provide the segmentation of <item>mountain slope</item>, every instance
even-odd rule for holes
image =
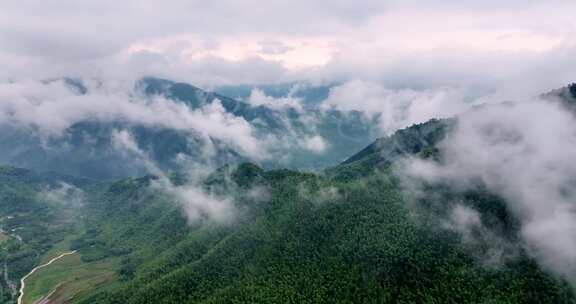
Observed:
[[[251,123],[261,136],[274,135],[292,148],[282,147],[276,151],[272,150],[275,159],[271,161],[265,161],[261,163],[266,167],[284,167],[304,169],[320,169],[339,162],[362,147],[371,142],[378,132],[377,123],[366,118],[362,113],[354,111],[348,112],[320,109],[318,101],[307,105],[304,100],[304,111],[294,107],[276,108],[271,105],[253,105],[245,101],[236,100],[217,93],[207,92],[188,84],[153,78],[144,78],[137,86],[148,94],[154,94],[181,101],[195,108],[218,101],[222,104],[226,111]],[[297,139],[318,136],[326,142],[326,148],[322,151],[307,151]]]
[[[238,212],[235,221],[225,224],[203,221],[188,223],[178,211],[180,207],[149,191],[149,179],[128,180],[112,185],[106,193],[106,206],[100,215],[94,212],[92,233],[83,238],[92,240],[87,244],[99,244],[102,257],[117,256],[123,259],[120,273],[125,279],[96,292],[82,303],[158,303],[239,302],[243,303],[328,302],[392,302],[407,303],[420,302],[465,303],[490,302],[524,303],[532,301],[543,303],[572,303],[575,299],[570,287],[546,274],[525,253],[497,268],[485,267],[472,249],[463,244],[458,233],[440,228],[434,216],[423,222],[413,222],[405,195],[394,176],[384,172],[367,174],[366,178],[341,182],[314,175],[284,170],[264,171],[248,164],[231,170],[224,170],[210,182],[208,187],[231,190]],[[479,206],[492,206],[498,198],[468,194],[464,199]],[[93,247],[78,246],[84,257],[93,257]],[[267,189],[267,195],[253,196],[253,189]],[[489,217],[498,225],[504,224],[505,218]]]
[[[443,228],[441,218],[452,209],[454,198],[481,212],[494,231],[506,235],[510,244],[516,244],[514,219],[503,206],[499,198],[481,190],[460,193],[449,188],[431,189],[426,211],[421,208],[419,220],[414,220],[409,195],[389,168],[394,158],[381,158],[376,163],[381,169],[357,166],[357,175],[345,179],[285,170],[266,171],[252,164],[224,167],[210,176],[198,187],[233,204],[234,216],[221,221],[205,216],[185,217],[188,204],[201,199],[192,197],[188,203],[159,188],[159,177],[132,178],[86,187],[86,203],[81,210],[83,227],[67,233],[76,236],[69,249],[78,251],[85,264],[97,262],[113,266],[116,273],[112,281],[85,291],[70,302],[87,303],[194,303],[232,302],[247,303],[324,302],[328,303],[383,302],[405,303],[424,302],[463,303],[491,302],[522,303],[535,301],[541,303],[571,303],[575,301],[574,293],[567,283],[545,273],[521,248],[514,259],[506,260],[498,267],[486,266],[483,261],[490,248],[483,244],[471,246],[463,241],[461,233]],[[399,131],[396,140],[409,148],[400,152],[424,155],[420,152],[433,146],[446,126],[441,120]],[[380,156],[374,145],[343,166]],[[173,187],[190,187],[187,176],[172,175]],[[378,149],[395,151],[382,140]]]
[[[408,158],[440,164],[443,160],[441,142],[452,135],[458,120],[431,120],[402,130],[389,137],[378,140],[339,165],[322,174],[304,173],[287,169],[267,170],[251,163],[223,166],[201,181],[196,180],[196,172],[179,172],[97,183],[68,181],[84,189],[84,203],[77,213],[81,224],[51,240],[41,241],[44,235],[36,233],[29,238],[29,244],[41,243],[43,252],[65,235],[71,238],[70,250],[77,250],[84,263],[100,262],[110,266],[115,275],[104,284],[85,289],[68,302],[77,303],[335,303],[575,303],[576,295],[568,278],[552,275],[534,256],[521,234],[521,220],[503,197],[480,182],[468,187],[456,187],[450,182],[428,182],[400,174],[393,165]],[[15,174],[24,177],[12,181],[14,168],[6,173],[6,197],[20,197],[9,192],[22,186],[23,201],[35,201],[37,192],[45,186],[43,179],[32,173]],[[48,214],[69,209],[56,205]],[[53,175],[48,177],[48,183],[56,183]],[[406,186],[413,183],[419,186],[416,190]],[[36,202],[32,206],[45,206]]]
[[[361,177],[372,173],[376,170],[382,170],[387,168],[396,161],[408,156],[420,155],[424,157],[433,157],[436,153],[436,145],[441,142],[454,126],[455,121],[450,119],[443,120],[431,120],[425,123],[414,125],[405,129],[400,130],[388,137],[378,139],[367,147],[352,156],[337,166],[327,169],[326,173],[330,176],[337,179],[348,179]]]
[[[76,218],[81,207],[80,197],[81,191],[78,187],[86,187],[92,183],[87,180],[77,179],[52,173],[38,174],[27,170],[11,167],[1,166],[0,171],[0,261],[3,271],[3,275],[0,279],[0,303],[11,303],[15,298],[20,279],[40,261],[41,256],[76,230]]]
[[[98,179],[112,179],[145,174],[147,168],[131,153],[127,153],[113,140],[119,132],[125,132],[132,137],[136,148],[163,170],[177,170],[191,163],[208,164],[215,167],[249,160],[256,161],[268,168],[284,167],[315,170],[336,164],[373,140],[377,129],[375,122],[367,120],[361,113],[324,110],[316,107],[303,110],[297,107],[277,107],[273,105],[255,105],[203,90],[188,84],[148,77],[137,82],[134,87],[120,88],[94,80],[62,79],[46,81],[39,84],[5,84],[5,89],[22,101],[5,100],[8,105],[0,111],[6,118],[0,125],[0,162],[37,171],[59,171],[67,174]],[[28,120],[30,112],[38,113],[39,119]],[[56,108],[57,112],[44,116],[44,112],[51,113]]]

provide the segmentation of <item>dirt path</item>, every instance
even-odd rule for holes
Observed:
[[[63,257],[69,255],[76,253],[76,250],[73,251],[64,253],[52,259],[48,262],[44,264],[40,265],[36,267],[20,280],[21,284],[17,304],[22,304],[24,294],[25,284],[25,280],[30,276],[36,272],[36,271],[49,265]]]

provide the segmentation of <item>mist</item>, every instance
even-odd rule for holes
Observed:
[[[193,110],[183,103],[179,103],[158,96],[146,97],[129,88],[129,84],[112,85],[108,87],[101,85],[89,87],[87,94],[78,94],[62,81],[55,81],[48,83],[36,81],[21,82],[0,84],[0,121],[4,124],[35,130],[45,137],[62,135],[64,131],[78,122],[93,121],[108,123],[113,122],[178,130],[190,133],[191,136],[210,137],[220,140],[247,156],[257,159],[266,157],[264,149],[258,149],[259,143],[250,124],[243,119],[227,113],[218,101],[209,104],[197,110]]]
[[[189,223],[193,224],[203,220],[207,220],[222,224],[228,224],[232,222],[237,214],[232,196],[228,196],[208,191],[202,184],[205,178],[217,168],[210,166],[209,164],[197,162],[189,162],[185,171],[187,178],[186,183],[180,185],[175,185],[170,178],[169,173],[165,172],[156,165],[146,153],[139,148],[132,135],[127,130],[117,130],[113,136],[113,140],[115,148],[134,157],[147,169],[148,173],[155,177],[150,186],[153,190],[159,191],[167,195],[181,206],[183,212]]]
[[[342,111],[358,111],[364,114],[367,119],[375,119],[380,130],[382,136],[388,136],[401,129],[436,118],[448,118],[464,112],[473,107],[478,105],[492,102],[493,96],[489,95],[474,96],[474,94],[466,90],[453,87],[442,87],[418,90],[409,88],[392,88],[373,81],[354,80],[331,88],[329,96],[322,104],[323,109],[336,109]]]
[[[566,109],[560,102],[547,100],[533,100],[525,102],[507,103],[477,108],[458,116],[456,127],[439,146],[442,160],[438,162],[411,158],[401,168],[408,176],[434,184],[439,183],[451,185],[455,189],[473,189],[480,184],[490,192],[503,198],[510,212],[519,219],[521,226],[519,234],[523,242],[524,249],[546,269],[573,282],[576,278],[576,192],[572,190],[576,184],[576,165],[573,160],[576,149],[576,121],[575,114]],[[473,211],[457,206],[451,221],[466,238],[471,238],[467,230],[472,226],[482,225]]]

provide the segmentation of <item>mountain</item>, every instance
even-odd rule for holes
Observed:
[[[436,145],[441,142],[454,126],[455,122],[452,118],[443,120],[434,119],[427,122],[414,125],[405,129],[400,130],[388,137],[378,139],[374,142],[359,152],[349,158],[337,166],[327,169],[326,173],[336,179],[345,179],[356,178],[370,174],[374,171],[389,168],[394,162],[407,156],[419,155],[423,157],[433,157],[437,152]]]
[[[320,104],[329,97],[330,89],[335,85],[327,85],[315,86],[308,83],[303,83],[296,82],[292,83],[265,85],[246,85],[228,86],[216,87],[215,92],[228,96],[238,100],[244,100],[249,99],[254,90],[258,90],[269,96],[276,98],[282,98],[288,96],[295,98],[301,99],[305,106],[313,107]]]
[[[315,107],[304,110],[293,107],[276,107],[272,105],[254,105],[195,87],[191,85],[157,78],[148,77],[140,80],[130,89],[118,92],[118,88],[110,88],[98,80],[58,79],[42,82],[50,88],[34,88],[40,92],[54,90],[57,97],[47,96],[25,97],[32,107],[37,106],[39,111],[50,110],[50,106],[59,106],[60,99],[64,100],[61,111],[70,111],[69,125],[55,135],[43,129],[52,127],[53,122],[47,118],[49,125],[45,127],[34,121],[28,122],[23,126],[18,119],[27,115],[24,111],[13,116],[13,122],[0,124],[0,147],[3,151],[0,162],[39,171],[57,171],[71,175],[99,179],[111,179],[145,174],[147,170],[139,159],[114,145],[114,135],[120,132],[127,132],[135,142],[135,146],[163,170],[178,170],[182,168],[182,161],[217,166],[250,160],[257,161],[266,168],[290,167],[300,169],[317,170],[340,162],[355,151],[373,140],[377,133],[376,123],[365,118],[362,113],[325,110]],[[136,115],[138,110],[153,111],[164,111],[180,120],[174,121],[157,121],[154,117]],[[217,131],[211,124],[230,124],[229,128],[244,132],[241,136],[233,137]],[[43,99],[49,100],[40,106],[32,99]],[[83,112],[79,113],[73,112],[78,103],[85,103],[79,107]],[[139,108],[128,113],[122,112],[124,108]],[[159,97],[165,98],[166,102],[153,102]],[[105,104],[118,109],[105,108],[100,104]],[[264,155],[258,159],[249,153]],[[257,143],[246,143],[247,139]],[[249,149],[251,153],[242,150]]]
[[[447,303],[507,302],[569,303],[575,300],[569,286],[547,274],[526,254],[495,268],[483,266],[477,256],[483,249],[464,246],[457,232],[438,228],[440,223],[430,218],[428,223],[413,222],[407,207],[407,199],[393,176],[388,173],[367,174],[365,178],[343,182],[316,175],[285,170],[265,171],[249,163],[220,171],[205,187],[231,189],[237,216],[229,222],[219,224],[206,219],[189,223],[177,204],[149,188],[150,179],[128,179],[111,185],[90,208],[91,220],[86,233],[75,242],[72,248],[78,249],[86,263],[96,259],[118,260],[117,281],[107,286],[94,290],[78,302],[83,303],[191,303],[234,302],[241,303],[328,302],[382,302],[405,303],[436,301]],[[496,217],[503,211],[493,206],[499,199],[482,193],[469,193],[461,197],[480,207],[492,206],[486,212],[494,222],[494,226],[509,230],[506,217]],[[265,189],[266,194],[254,195],[254,189]]]
[[[56,289],[61,293],[70,292],[74,303],[160,303],[237,302],[241,303],[328,302],[382,302],[405,303],[436,301],[448,303],[507,302],[571,303],[576,299],[567,283],[544,272],[526,252],[498,267],[484,266],[480,259],[488,247],[468,247],[459,233],[441,228],[441,223],[435,215],[448,212],[452,203],[448,195],[482,211],[492,228],[507,236],[510,243],[516,243],[514,219],[503,206],[501,199],[482,190],[463,193],[443,188],[425,221],[413,221],[408,203],[409,199],[392,171],[385,169],[394,158],[381,158],[382,170],[359,166],[360,174],[345,179],[283,169],[267,171],[253,164],[223,167],[196,187],[229,203],[235,215],[220,221],[206,214],[191,218],[186,209],[200,202],[193,195],[190,202],[158,190],[158,177],[130,178],[87,187],[88,198],[82,210],[83,228],[71,235],[70,250],[77,250],[81,257],[80,265],[63,270],[75,273],[78,267],[105,266],[115,274],[101,284],[89,289]],[[414,149],[401,152],[424,156],[420,138],[433,147],[434,134],[441,131],[442,120],[402,130],[394,135],[398,141]],[[376,148],[390,150],[384,139],[349,160],[344,166],[373,159]],[[171,176],[172,183],[191,194],[186,176]],[[63,273],[60,284],[72,284]],[[441,190],[429,189],[433,194]]]
[[[5,304],[13,301],[17,280],[37,265],[64,252],[71,254],[27,279],[24,295],[29,304],[39,300],[60,303],[354,303],[575,303],[576,298],[571,279],[551,271],[526,243],[522,229],[523,219],[508,197],[477,180],[464,187],[448,179],[431,182],[398,170],[396,165],[408,160],[441,167],[445,159],[445,146],[468,116],[417,124],[375,141],[335,166],[316,173],[264,167],[257,164],[239,161],[221,166],[201,179],[193,169],[108,180],[79,179],[55,173],[41,173],[10,167],[0,169],[0,214],[6,231],[17,233],[3,236],[8,239],[0,244],[0,259],[8,269],[0,285]],[[174,98],[175,90],[184,98],[172,99],[194,108],[218,99],[214,92],[197,100],[192,97],[204,93],[199,88],[155,80],[151,88],[139,85],[144,90]],[[521,138],[505,129],[503,138],[514,142]],[[249,116],[254,107],[248,106],[237,115]],[[489,134],[502,135],[491,126]]]
[[[439,152],[437,146],[449,134],[457,127],[459,117],[447,119],[434,119],[399,130],[390,136],[378,139],[359,152],[350,157],[338,165],[325,170],[327,174],[336,178],[341,178],[358,177],[375,170],[382,170],[390,167],[394,162],[407,156],[418,156],[424,158],[439,158]],[[576,113],[576,83],[541,95],[544,100],[555,104],[559,104],[565,106],[571,111]],[[481,105],[473,108],[468,112],[473,112],[488,108],[506,105],[514,105],[518,103],[508,102],[507,103],[492,105]]]
[[[217,93],[204,91],[191,85],[153,78],[145,78],[137,85],[147,94],[158,95],[184,102],[193,108],[197,108],[215,101],[220,101],[227,112],[244,119],[254,126],[258,134],[264,136],[272,134],[292,147],[287,150],[277,150],[278,154],[295,156],[282,160],[265,161],[261,164],[268,168],[279,167],[288,167],[298,169],[320,169],[340,162],[352,153],[372,141],[378,133],[377,122],[366,118],[362,113],[355,111],[343,112],[332,109],[323,109],[319,108],[320,98],[327,98],[328,88],[318,88],[322,92],[304,90],[298,96],[305,96],[303,101],[304,111],[294,107],[276,108],[273,103],[268,105],[253,105],[245,101],[236,100]],[[326,142],[326,147],[324,151],[308,151],[299,146],[298,139],[317,136]],[[270,96],[284,97],[290,94],[287,84],[285,87],[269,86],[263,87]],[[247,99],[249,95],[236,93],[236,87],[229,87],[226,89],[222,88],[218,91],[228,93],[243,99]],[[249,87],[242,87],[245,91]]]

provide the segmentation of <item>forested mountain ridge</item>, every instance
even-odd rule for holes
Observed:
[[[381,170],[387,168],[395,162],[407,156],[418,155],[425,157],[430,157],[435,155],[437,151],[436,145],[444,139],[446,135],[455,124],[455,120],[451,119],[438,120],[434,119],[427,122],[414,125],[405,129],[400,130],[388,137],[380,138],[356,154],[352,156],[337,166],[327,169],[327,174],[341,179],[359,177],[363,175],[368,174],[375,170]]]
[[[405,198],[395,177],[388,172],[373,173],[355,181],[340,182],[315,175],[282,170],[267,172],[247,164],[234,169],[225,179],[228,189],[233,189],[238,216],[232,221],[220,224],[205,220],[189,224],[181,214],[178,205],[168,208],[161,195],[151,194],[146,186],[148,180],[128,180],[112,185],[106,194],[108,203],[117,207],[93,218],[94,228],[84,239],[98,245],[100,254],[94,254],[94,247],[77,246],[84,258],[121,256],[120,281],[87,298],[83,303],[151,303],[243,302],[247,303],[286,302],[389,302],[440,301],[446,303],[489,301],[523,303],[535,300],[544,303],[569,303],[575,300],[571,288],[543,272],[525,253],[499,267],[484,266],[474,250],[463,244],[457,232],[438,228],[441,222],[430,216],[427,222],[414,222],[410,217]],[[513,229],[504,209],[494,208],[499,198],[471,192],[459,195],[470,204],[484,209],[488,220],[499,229]],[[266,189],[269,193],[254,197],[254,189]],[[222,187],[221,181],[207,187]],[[121,202],[133,202],[120,207]]]
[[[439,157],[437,144],[441,143],[451,131],[457,128],[459,118],[450,118],[446,119],[435,119],[422,123],[416,124],[407,128],[399,130],[390,136],[379,138],[362,150],[348,158],[337,166],[326,169],[327,173],[338,178],[345,178],[374,170],[379,170],[387,168],[395,161],[399,160],[407,156],[416,155],[425,158],[435,158]],[[571,84],[567,86],[547,93],[542,95],[542,99],[548,102],[565,106],[571,111],[576,113],[576,84]],[[496,107],[500,104],[494,105],[483,105],[472,108],[469,112],[474,112],[485,108]],[[513,105],[517,103],[509,102],[499,105]]]
[[[459,123],[457,118],[431,121],[406,128],[375,142],[337,166],[320,173],[307,173],[285,169],[270,170],[251,163],[225,165],[199,180],[194,171],[132,177],[114,181],[97,182],[47,175],[11,168],[4,172],[9,187],[0,191],[8,197],[16,190],[36,199],[47,189],[59,189],[60,179],[82,192],[82,203],[75,207],[55,204],[50,214],[63,210],[74,210],[76,221],[55,238],[40,242],[27,269],[55,242],[66,241],[66,250],[77,250],[79,267],[106,266],[106,279],[91,287],[66,287],[69,281],[56,281],[51,290],[71,294],[66,303],[335,303],[472,303],[485,302],[508,303],[575,303],[576,297],[570,279],[555,274],[541,264],[524,244],[521,219],[504,197],[481,182],[469,187],[455,187],[450,181],[430,182],[397,170],[405,160],[426,161],[429,165],[441,164],[445,158],[443,143],[452,137]],[[33,234],[31,244],[42,238],[42,234]],[[26,252],[26,248],[12,249],[12,254]],[[70,197],[58,197],[65,202]]]
[[[483,218],[493,230],[507,237],[511,244],[517,243],[515,218],[508,213],[500,198],[480,189],[460,193],[449,188],[431,188],[419,212],[425,218],[415,221],[410,217],[409,199],[390,168],[395,157],[379,159],[379,171],[370,166],[356,168],[356,175],[343,179],[283,170],[265,171],[251,164],[224,168],[210,178],[204,186],[232,194],[238,217],[224,224],[206,219],[189,224],[179,211],[182,206],[171,204],[169,198],[149,192],[150,178],[123,181],[111,186],[101,201],[108,202],[103,214],[93,217],[90,234],[82,238],[92,245],[88,248],[79,241],[76,248],[87,258],[121,257],[120,281],[87,298],[84,303],[170,303],[234,301],[239,302],[333,302],[336,298],[343,302],[409,302],[430,300],[455,303],[485,301],[524,303],[535,299],[539,302],[570,303],[575,300],[570,287],[545,272],[521,249],[514,258],[497,267],[483,265],[483,252],[488,253],[486,244],[473,245],[462,243],[459,233],[441,228],[441,219],[453,206],[454,198],[483,213]],[[437,141],[447,125],[445,121],[434,121],[398,132],[396,140],[404,144],[401,152],[379,143],[377,148],[428,158]],[[344,165],[373,158],[377,150],[372,148]],[[110,206],[125,206],[120,209]]]
[[[117,0],[0,0],[0,304],[511,304],[576,304],[576,0],[481,1],[467,0]]]
[[[16,91],[21,101],[10,100],[19,111],[20,104],[27,104],[18,113],[5,109],[8,118],[0,124],[0,147],[4,152],[0,157],[0,162],[37,171],[56,171],[76,176],[83,176],[95,179],[112,179],[145,174],[146,169],[119,145],[116,139],[123,132],[130,134],[136,146],[164,170],[179,170],[191,162],[218,166],[252,160],[268,168],[290,168],[315,170],[336,164],[373,140],[378,132],[376,123],[356,111],[343,112],[332,109],[320,109],[317,105],[302,109],[297,104],[285,105],[271,101],[266,104],[252,104],[246,100],[236,100],[220,94],[203,90],[189,84],[146,76],[132,84],[115,85],[92,79],[55,79],[38,83],[8,83],[5,89]],[[48,105],[60,108],[59,112],[68,113],[61,118],[48,116],[39,121],[29,121],[25,119],[30,111],[45,111],[41,108]],[[227,132],[219,132],[214,123],[227,126]],[[238,133],[235,137],[228,133]]]
[[[286,105],[283,109],[279,100],[275,102],[279,104],[274,106],[274,100],[269,104],[251,104],[248,100],[250,95],[240,94],[246,100],[237,100],[215,92],[206,91],[185,83],[180,83],[158,78],[147,77],[138,82],[137,87],[148,95],[160,95],[186,103],[193,108],[198,108],[216,102],[220,102],[226,111],[253,124],[258,133],[263,135],[274,134],[280,138],[290,141],[290,136],[304,136],[317,135],[326,140],[327,150],[316,156],[304,151],[291,150],[297,157],[285,163],[274,161],[264,161],[263,166],[268,167],[286,167],[298,169],[317,169],[322,168],[331,163],[337,163],[364,145],[370,142],[378,133],[376,122],[364,116],[364,114],[357,111],[344,112],[333,109],[320,109],[316,95],[327,97],[328,88],[323,89],[321,94],[314,90],[301,92],[303,99],[313,98],[316,102],[305,103],[294,106]],[[278,97],[285,97],[289,90],[280,90]],[[231,93],[236,92],[234,88],[222,91]]]

